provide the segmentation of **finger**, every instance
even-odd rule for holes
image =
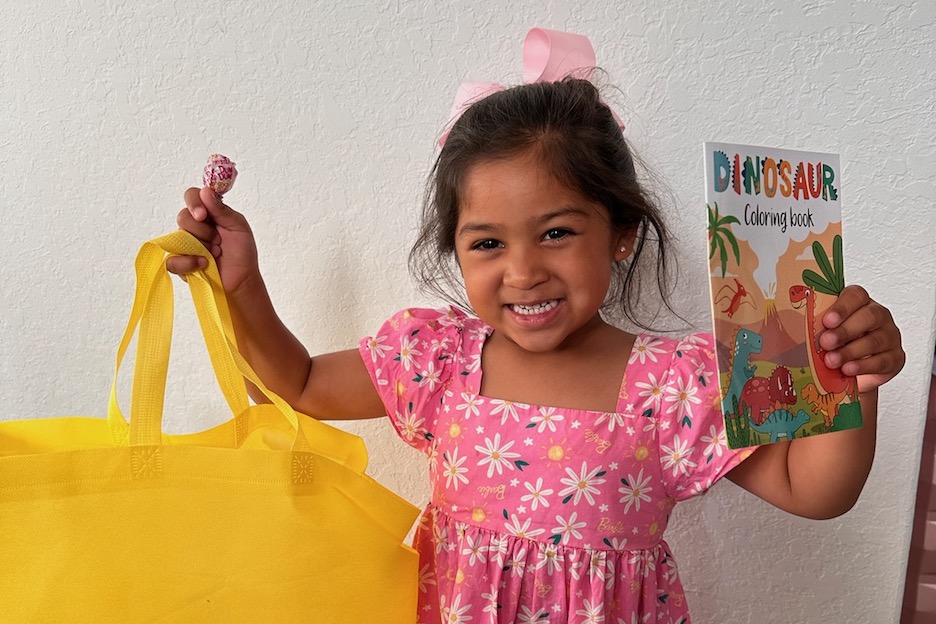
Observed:
[[[841,371],[843,374],[851,376],[868,375],[875,375],[885,380],[891,378],[897,374],[903,366],[904,360],[904,355],[902,350],[895,350],[876,354],[859,360],[855,360],[847,362],[842,366]]]
[[[881,327],[868,332],[844,344],[841,348],[827,352],[824,356],[824,360],[827,365],[834,368],[843,366],[849,362],[884,353],[900,348],[899,332],[893,331],[887,327]]]
[[[200,189],[193,187],[189,187],[184,194],[184,200],[187,208],[191,215],[195,220],[200,222],[206,220],[208,216],[208,212],[201,199],[199,193]]]
[[[839,326],[842,322],[853,314],[859,309],[872,301],[868,293],[863,287],[856,285],[851,285],[844,288],[838,296],[836,300],[822,316],[822,323],[827,328],[834,328]]]
[[[819,344],[823,349],[830,351],[840,348],[865,334],[888,325],[892,327],[895,333],[899,334],[888,309],[871,300],[867,305],[861,307],[839,322],[836,327],[824,330],[818,337]]]
[[[180,229],[191,234],[216,258],[220,256],[221,250],[221,237],[214,225],[210,223],[196,221],[187,208],[181,210],[176,218]]]
[[[220,236],[213,223],[209,222],[199,221],[194,218],[188,208],[184,208],[177,214],[177,223],[179,228],[193,235],[207,247],[220,244]]]
[[[166,267],[169,272],[179,275],[184,275],[195,271],[207,267],[207,260],[201,256],[179,255],[171,256],[166,259]]]
[[[201,203],[207,210],[208,214],[213,222],[219,227],[234,230],[247,230],[247,221],[242,215],[223,203],[222,197],[209,187],[203,187],[199,192],[199,198]]]

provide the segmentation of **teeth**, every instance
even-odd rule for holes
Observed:
[[[516,304],[510,306],[511,310],[522,315],[533,315],[540,314],[555,308],[558,304],[557,300],[546,301],[532,306],[528,306]]]

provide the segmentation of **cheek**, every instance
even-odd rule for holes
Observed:
[[[489,308],[497,299],[498,284],[482,270],[474,270],[470,265],[462,268],[462,282],[464,286],[464,293],[470,306],[476,312]]]
[[[596,249],[592,251],[587,263],[580,269],[587,275],[592,275],[596,279],[609,279],[613,271],[616,261],[614,254],[607,253],[605,249]]]
[[[467,257],[458,262],[460,272],[464,283],[467,290],[476,290],[483,288],[488,279],[485,275],[484,267],[479,263],[474,261],[469,257]]]

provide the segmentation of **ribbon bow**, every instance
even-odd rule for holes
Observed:
[[[540,82],[554,82],[569,76],[589,79],[596,65],[596,58],[593,46],[587,36],[547,29],[533,28],[527,33],[523,46],[524,84]],[[506,89],[502,84],[486,82],[462,82],[458,88],[450,114],[450,120],[439,140],[439,145],[443,146],[453,125],[467,108],[475,102],[494,93]],[[623,131],[624,125],[612,110],[615,119]]]

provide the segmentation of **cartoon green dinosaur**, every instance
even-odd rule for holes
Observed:
[[[764,343],[759,333],[744,329],[739,329],[735,334],[733,350],[730,363],[729,385],[722,402],[722,409],[724,414],[732,414],[733,402],[739,398],[746,382],[754,376],[756,366],[748,364],[749,356],[760,352]]]

